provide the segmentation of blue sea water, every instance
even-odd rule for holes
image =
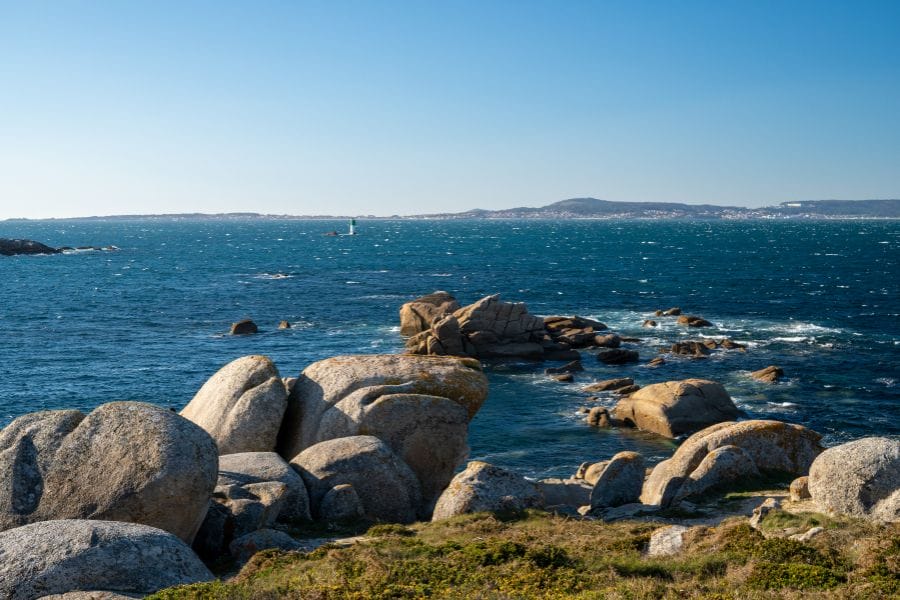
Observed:
[[[585,369],[572,385],[547,380],[542,365],[521,361],[485,364],[491,385],[490,397],[470,426],[471,457],[517,469],[531,476],[566,476],[583,461],[602,459],[624,449],[638,450],[654,461],[670,456],[675,444],[638,431],[589,429],[577,409],[590,405],[580,387],[595,380],[628,375],[641,384],[700,376],[722,382],[748,416],[802,423],[824,434],[827,445],[867,435],[900,435],[900,221],[758,221],[724,222],[620,221],[361,221],[358,237],[325,237],[323,232],[347,227],[344,223],[322,221],[84,220],[0,222],[0,236],[36,239],[53,246],[116,245],[120,251],[0,258],[0,426],[31,411],[65,408],[90,409],[104,402],[129,398],[180,409],[210,375],[227,362],[247,354],[268,354],[284,376],[293,376],[314,361],[339,354],[399,352],[402,348],[397,312],[403,302],[439,288],[453,292],[464,305],[490,293],[525,303],[534,314],[577,314],[600,319],[620,334],[638,337],[642,365],[606,367],[585,352]],[[666,364],[654,370],[641,366],[674,340],[727,337],[748,345],[748,352],[716,351],[705,361],[666,357]],[[656,309],[675,306],[713,321],[715,328],[689,331],[664,318],[655,330],[640,326]],[[746,373],[772,364],[783,366],[788,378],[775,386],[754,382]],[[230,322],[248,317],[260,324],[259,336],[226,336]],[[293,329],[276,330],[281,319],[291,321]],[[600,402],[612,407],[611,395]]]

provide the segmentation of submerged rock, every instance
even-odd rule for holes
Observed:
[[[618,402],[614,410],[615,418],[644,430],[672,438],[685,433],[692,432],[714,423],[733,420],[740,412],[723,386],[713,381],[697,379],[679,380],[645,386]]]
[[[205,383],[180,414],[204,429],[214,438],[221,455],[247,452],[269,452],[274,450],[282,419],[287,406],[287,391],[275,365],[267,357],[255,355],[240,358],[224,366]]]
[[[0,598],[27,599],[82,590],[99,590],[147,595],[167,587],[213,580],[214,576],[184,542],[169,533],[153,527],[131,523],[84,520],[55,520],[30,524],[0,533]]]

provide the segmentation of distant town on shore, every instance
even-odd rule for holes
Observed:
[[[79,219],[214,219],[218,220],[241,219],[327,219],[355,218],[405,220],[520,219],[699,219],[722,220],[765,219],[900,219],[900,199],[844,200],[804,200],[783,202],[777,205],[757,208],[703,204],[691,204],[664,202],[632,202],[610,201],[591,198],[571,198],[540,207],[522,207],[494,210],[475,209],[463,212],[381,216],[373,215],[283,215],[248,212],[216,213],[143,214],[76,217]],[[32,219],[7,219],[7,221],[24,221]]]

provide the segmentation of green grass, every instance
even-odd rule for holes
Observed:
[[[468,515],[437,523],[371,526],[359,542],[346,547],[326,546],[308,554],[265,551],[257,554],[236,576],[225,582],[215,582],[165,590],[151,597],[155,599],[257,599],[294,598],[308,600],[345,599],[479,598],[490,599],[710,598],[724,600],[734,598],[800,598],[812,593],[824,598],[888,598],[897,588],[900,560],[900,526],[880,528],[849,521],[834,524],[808,544],[764,535],[746,525],[746,519],[734,519],[716,527],[692,529],[686,537],[684,550],[674,557],[648,558],[644,553],[651,534],[661,523],[581,521],[528,510],[512,518],[488,514]],[[784,517],[775,512],[766,519],[778,524],[800,522],[806,524],[823,516]]]

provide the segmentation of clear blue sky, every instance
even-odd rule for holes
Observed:
[[[545,204],[568,197],[589,196],[613,200],[701,202],[757,206],[798,199],[900,197],[900,1],[525,2],[521,1],[300,2],[0,1],[0,218],[138,213],[246,211],[299,214],[404,214]]]

